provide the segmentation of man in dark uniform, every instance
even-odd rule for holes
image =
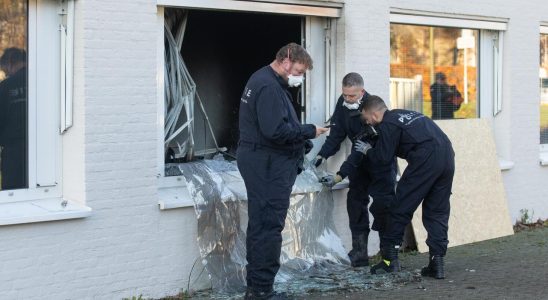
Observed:
[[[379,271],[392,272],[399,271],[398,251],[401,244],[405,228],[412,218],[414,212],[422,201],[423,217],[423,223],[428,233],[426,242],[429,247],[430,258],[428,266],[422,269],[422,275],[440,279],[445,277],[443,258],[446,253],[448,241],[447,235],[450,210],[450,205],[449,201],[455,168],[454,153],[451,142],[445,134],[432,120],[417,112],[405,110],[388,110],[383,100],[376,96],[371,96],[365,104],[362,113],[364,119],[373,126],[378,126],[379,138],[374,148],[366,142],[356,142],[355,150],[361,152],[372,160],[384,162],[390,162],[395,155],[406,160],[408,164],[397,186],[395,203],[390,207],[386,233],[384,237],[384,246],[381,252],[383,260],[371,268],[371,273],[375,274]]]
[[[0,83],[0,147],[2,147],[0,160],[1,164],[0,170],[2,175],[1,186],[2,190],[27,188],[27,70],[26,65],[27,57],[25,51],[17,48],[6,48],[0,60],[0,68],[6,74],[7,78]]]
[[[281,232],[284,228],[292,187],[296,179],[299,164],[302,157],[306,141],[325,133],[328,129],[309,124],[301,124],[293,107],[288,87],[302,85],[303,76],[307,69],[312,69],[312,60],[306,50],[299,45],[292,43],[283,47],[277,52],[275,60],[271,64],[260,69],[251,76],[242,94],[239,115],[240,140],[237,155],[237,163],[246,187],[248,199],[248,222],[246,242],[247,254],[247,286],[246,299],[271,299],[276,297],[273,286],[275,276],[280,266],[279,262],[282,240]]]
[[[349,224],[352,236],[352,249],[348,254],[353,267],[369,266],[367,249],[369,232],[369,214],[368,209],[369,195],[377,202],[371,213],[380,212],[378,208],[383,206],[378,203],[389,201],[395,197],[394,193],[396,173],[396,166],[395,161],[387,164],[380,164],[363,158],[362,153],[351,154],[342,165],[336,176],[322,178],[326,185],[331,186],[341,181],[348,176],[349,180],[349,190],[347,196],[347,208],[349,219]],[[338,152],[341,144],[347,137],[354,143],[358,140],[363,140],[374,144],[375,129],[367,125],[362,121],[360,112],[363,102],[366,102],[369,95],[364,89],[364,80],[358,73],[349,73],[342,80],[342,93],[337,102],[334,113],[331,118],[331,126],[329,135],[314,161],[314,165],[318,167],[327,159]],[[381,235],[383,231],[378,225],[382,222],[374,222],[373,226]]]
[[[439,72],[435,74],[435,83],[431,85],[430,90],[432,110],[432,120],[447,119],[454,119],[454,112],[460,108],[460,103],[454,103],[453,100],[454,97],[460,97],[460,93],[455,86],[449,86],[446,81],[446,76],[443,72]]]

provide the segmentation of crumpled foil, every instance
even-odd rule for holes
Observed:
[[[202,261],[209,276],[213,292],[228,295],[242,292],[246,286],[245,274],[246,256],[245,235],[247,224],[247,198],[245,186],[235,162],[226,161],[220,155],[212,159],[180,164],[176,164],[186,181],[188,190],[193,200],[198,223],[198,245]],[[318,183],[318,176],[313,168],[309,167],[298,176],[294,186],[284,229],[282,233],[283,240],[280,260],[281,266],[275,280],[277,285],[287,283],[308,276],[310,272],[327,274],[346,268],[349,263],[347,253],[335,229],[332,212],[334,205],[331,191]],[[168,166],[173,174],[174,164]]]

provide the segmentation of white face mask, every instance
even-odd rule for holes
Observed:
[[[304,77],[303,75],[297,76],[291,74],[289,75],[288,76],[288,85],[291,87],[296,87],[300,86],[303,82],[304,81]]]
[[[363,95],[360,99],[353,103],[349,103],[345,101],[343,101],[343,106],[351,110],[355,110],[359,109],[359,107],[363,98]]]

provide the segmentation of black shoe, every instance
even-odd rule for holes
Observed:
[[[440,255],[432,255],[430,257],[428,266],[422,268],[421,273],[422,276],[432,277],[438,279],[443,279],[445,278],[444,271],[444,257]]]
[[[270,291],[258,291],[251,288],[248,288],[245,295],[244,299],[247,300],[287,300],[292,299],[285,293],[278,293],[272,290]]]
[[[394,259],[390,261],[388,260],[383,259],[382,261],[375,265],[371,267],[370,272],[372,274],[381,274],[383,273],[378,271],[382,271],[385,273],[393,273],[398,272],[402,269],[400,267],[399,261],[398,259]]]
[[[398,258],[398,254],[400,246],[396,245],[388,245],[382,248],[382,261],[370,268],[370,274],[380,274],[379,271],[383,271],[385,273],[392,273],[401,271],[400,264]]]
[[[353,249],[348,253],[352,267],[362,267],[369,266],[368,253],[367,248],[368,250],[368,233],[362,233],[352,238],[352,245]]]

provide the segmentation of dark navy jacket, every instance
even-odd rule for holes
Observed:
[[[254,73],[248,81],[241,97],[239,112],[239,122],[240,144],[252,144],[259,147],[289,154],[302,153],[305,142],[308,139],[315,138],[316,133],[316,129],[315,125],[309,124],[300,124],[296,113],[292,105],[287,83],[269,66],[265,66]]]
[[[451,143],[449,139],[441,129],[429,118],[417,112],[406,110],[396,109],[386,111],[381,122],[377,127],[379,131],[379,137],[374,148],[368,151],[367,155],[371,160],[388,163],[393,160],[395,156],[408,160],[411,163],[416,151],[425,147],[451,147]]]
[[[0,145],[4,146],[9,145],[14,142],[25,142],[27,135],[27,72],[25,67],[0,83]]]
[[[434,83],[430,88],[431,101],[432,105],[432,119],[436,120],[441,119],[454,119],[454,111],[456,111],[460,108],[460,104],[456,105],[451,102],[450,98],[454,96],[458,93],[460,95],[454,86],[450,86],[446,84],[442,84]]]
[[[357,139],[361,139],[365,141],[372,142],[369,138],[373,133],[371,127],[364,124],[361,119],[361,114],[360,110],[351,110],[344,106],[343,107],[344,97],[341,95],[338,100],[333,114],[331,118],[331,122],[332,126],[324,144],[318,154],[324,158],[328,158],[338,152],[343,141],[347,137],[352,141],[353,145]],[[359,166],[363,159],[362,153],[356,153],[352,146],[351,153],[342,165],[341,165],[339,173],[343,178],[349,175],[353,170],[355,168]],[[361,102],[367,101],[369,94],[366,92]]]

